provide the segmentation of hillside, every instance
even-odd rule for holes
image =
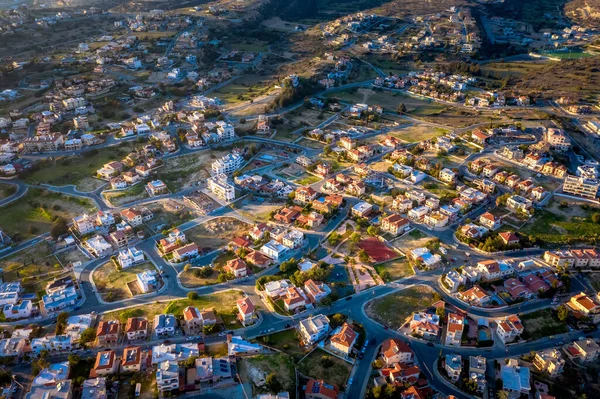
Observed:
[[[564,10],[566,15],[574,22],[582,26],[593,28],[600,28],[600,0],[573,0],[566,5]]]

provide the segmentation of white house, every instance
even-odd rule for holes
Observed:
[[[118,262],[123,269],[127,268],[133,265],[144,261],[144,254],[142,251],[138,250],[134,247],[131,247],[126,249],[120,250],[117,258]]]
[[[303,341],[307,344],[313,344],[322,339],[326,336],[329,330],[329,319],[324,315],[319,314],[300,321],[298,329]]]
[[[157,272],[149,270],[145,270],[142,272],[137,274],[136,279],[141,291],[145,293],[156,290],[158,287],[158,283],[156,273]]]
[[[272,240],[267,243],[261,247],[260,251],[273,260],[278,261],[286,254],[290,247],[285,246],[274,240]]]
[[[4,307],[3,312],[6,319],[14,320],[26,318],[30,317],[33,308],[32,301],[28,300],[23,300],[20,304],[6,304]]]

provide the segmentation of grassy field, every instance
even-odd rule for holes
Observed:
[[[320,177],[310,175],[295,182],[298,184],[304,186],[312,184],[322,180]]]
[[[235,104],[255,98],[261,95],[266,95],[273,87],[264,76],[248,74],[240,77],[231,83],[212,92],[211,95],[216,97],[226,104]]]
[[[430,139],[439,137],[449,132],[443,128],[433,127],[421,124],[416,124],[397,129],[390,130],[389,134],[399,139],[410,143],[419,142]]]
[[[267,375],[275,373],[283,391],[291,392],[295,390],[295,366],[292,358],[286,354],[280,353],[266,355],[261,355],[245,358],[240,361],[240,374],[243,381],[249,381],[253,383],[254,393],[262,392],[266,392],[263,386]]]
[[[80,214],[85,213],[95,212],[96,208],[87,200],[75,197],[71,197],[57,193],[39,189],[29,189],[27,193],[20,199],[0,208],[0,222],[5,232],[18,241],[15,236],[16,234],[21,239],[27,239],[50,231],[53,222],[58,216],[69,220]]]
[[[400,328],[404,323],[407,318],[415,312],[428,307],[435,301],[434,291],[430,288],[425,286],[418,286],[405,289],[399,292],[382,297],[368,303],[366,310],[369,316],[382,324],[394,329]]]
[[[16,190],[16,186],[15,186],[8,184],[0,183],[0,199],[3,199],[8,197],[13,194]]]
[[[183,309],[188,306],[194,306],[200,309],[209,309],[213,308],[226,323],[229,328],[235,328],[240,326],[232,323],[236,317],[231,310],[237,311],[235,303],[242,295],[239,291],[229,290],[213,294],[200,296],[197,300],[183,299],[174,300],[170,302],[158,303],[151,303],[144,305],[129,308],[124,311],[122,310],[106,313],[102,316],[104,320],[119,320],[124,323],[130,317],[147,317],[150,321],[156,314],[171,313],[177,316],[182,315]]]
[[[52,162],[42,163],[40,169],[28,176],[25,180],[27,183],[34,184],[44,183],[59,186],[73,184],[82,189],[89,189],[86,180],[95,175],[96,170],[102,167],[105,163],[116,160],[120,160],[135,148],[135,144],[131,142],[123,142],[117,147],[111,147],[98,150],[91,150],[81,155],[70,157],[61,157]]]
[[[145,262],[139,265],[133,266],[125,269],[119,270],[113,262],[109,261],[94,271],[92,277],[98,291],[105,301],[110,302],[131,298],[136,294],[140,294],[142,292],[131,292],[126,284],[132,281],[136,281],[136,275],[146,270],[157,271],[151,262]]]
[[[0,266],[3,270],[2,279],[6,282],[20,281],[25,291],[31,293],[42,294],[46,283],[54,278],[64,275],[65,271],[54,254],[51,246],[46,243],[46,240],[39,243],[8,257],[0,259]]]
[[[169,188],[173,192],[179,191],[180,189],[188,187],[211,176],[210,171],[212,162],[217,159],[227,154],[228,151],[212,150],[210,151],[203,151],[179,157],[170,158],[165,162],[165,166],[158,170],[157,178],[163,181]]]
[[[229,47],[235,50],[250,52],[268,52],[268,46],[266,42],[255,42],[251,43],[245,42],[232,42],[234,43],[229,43]]]
[[[217,278],[219,274],[218,271],[214,270],[213,271],[212,275],[206,278],[194,275],[194,267],[189,271],[184,271],[179,275],[179,279],[182,285],[187,288],[195,288],[203,286],[212,285],[219,283],[218,282]]]
[[[534,340],[546,337],[552,335],[566,333],[568,330],[567,325],[563,322],[561,322],[556,318],[552,309],[544,309],[538,311],[520,316],[526,331],[529,337],[529,339]]]
[[[249,225],[237,219],[228,217],[213,219],[198,226],[188,230],[185,233],[188,240],[195,243],[205,250],[212,250],[217,249],[227,244],[234,238],[244,233],[249,229]]]
[[[299,370],[304,374],[314,378],[322,379],[327,382],[338,385],[340,387],[344,386],[352,368],[350,364],[336,357],[330,355],[323,350],[317,349],[309,355],[300,363],[298,365]],[[326,356],[332,361],[332,365],[324,365],[321,357]]]
[[[389,278],[385,279],[387,281],[391,281],[399,279],[405,277],[410,276],[415,274],[410,264],[406,258],[401,258],[403,259],[398,259],[388,262],[376,265],[375,268],[378,274],[381,276],[383,272],[389,273]]]
[[[103,197],[107,200],[114,206],[121,206],[128,203],[139,200],[144,199],[149,197],[149,195],[145,189],[145,184],[141,182],[124,190],[107,192],[102,193]]]
[[[293,359],[300,360],[305,355],[305,351],[300,345],[296,330],[290,329],[259,338],[258,342],[280,350],[295,358]]]
[[[591,218],[594,213],[600,212],[600,207],[575,201],[561,199],[552,201],[545,210],[536,210],[534,217],[525,226],[520,232],[528,234],[545,241],[550,244],[566,244],[582,242],[596,243],[600,234],[600,224],[594,223]]]

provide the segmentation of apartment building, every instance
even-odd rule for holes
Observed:
[[[563,186],[563,192],[569,194],[579,196],[584,198],[595,199],[597,195],[598,189],[600,184],[597,180],[589,179],[582,177],[568,175],[565,179]]]

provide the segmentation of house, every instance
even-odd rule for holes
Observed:
[[[575,262],[575,258],[570,251],[545,251],[543,257],[544,261],[552,266],[557,267],[564,267],[566,268],[573,267]]]
[[[304,392],[306,399],[337,399],[339,393],[339,389],[337,385],[331,384],[326,383],[322,380],[309,379]]]
[[[103,377],[97,377],[95,378],[91,378],[84,381],[81,388],[81,399],[107,399],[106,384],[106,379]]]
[[[117,343],[119,339],[121,331],[121,326],[119,322],[115,320],[111,320],[105,321],[103,320],[99,322],[96,331],[96,342],[97,346],[101,347],[106,346]]]
[[[173,256],[176,261],[182,261],[197,256],[199,248],[198,247],[195,243],[190,243],[182,247],[178,248],[173,251]]]
[[[246,263],[240,258],[236,258],[228,261],[227,262],[223,270],[227,273],[231,273],[236,278],[242,278],[247,276],[251,273]]]
[[[483,279],[488,281],[497,280],[508,276],[514,274],[514,269],[507,263],[503,261],[499,262],[492,260],[485,260],[477,263],[477,269],[482,275]]]
[[[179,388],[179,376],[180,372],[179,367],[177,362],[169,361],[165,361],[157,364],[156,381],[157,387],[160,392],[165,392],[174,390]]]
[[[366,191],[366,187],[364,183],[360,181],[349,183],[346,189],[346,190],[349,194],[354,196],[359,197],[365,193]]]
[[[283,302],[285,310],[289,312],[293,312],[301,308],[306,307],[308,303],[308,299],[304,293],[300,288],[296,287],[289,287],[286,291],[285,295],[283,297]]]
[[[435,314],[431,314],[423,312],[418,312],[413,314],[410,323],[410,327],[411,333],[426,339],[433,339],[437,338],[441,328],[439,324],[439,316]]]
[[[73,388],[72,384],[72,380],[65,379],[59,382],[51,384],[39,385],[32,386],[30,390],[24,397],[26,399],[45,399],[49,398],[56,399],[69,399],[73,398],[72,393]]]
[[[128,341],[146,340],[148,332],[148,319],[141,317],[134,317],[132,318],[128,318],[126,324],[125,329],[125,333],[127,337]]]
[[[56,335],[52,336],[45,336],[40,338],[36,338],[32,339],[30,344],[32,352],[36,355],[45,350],[51,353],[56,352],[68,352],[72,350],[72,340],[70,336],[66,335]]]
[[[121,268],[125,269],[133,265],[144,261],[144,254],[142,251],[138,250],[134,247],[131,247],[120,251],[117,257],[117,261],[121,267]]]
[[[146,293],[157,290],[159,287],[158,279],[157,278],[157,274],[155,270],[150,270],[146,269],[146,270],[136,274],[136,281],[141,292]]]
[[[134,208],[130,208],[120,212],[120,214],[123,220],[133,227],[135,227],[140,226],[143,222],[142,212],[141,212]]]
[[[459,294],[459,297],[463,300],[473,305],[478,306],[485,306],[491,301],[491,297],[482,289],[477,285],[476,285],[471,288]]]
[[[317,192],[313,189],[311,187],[307,186],[308,187],[301,187],[296,190],[295,193],[294,201],[298,203],[306,205],[307,204],[313,201],[317,196]]]
[[[472,141],[481,145],[484,145],[488,143],[490,138],[492,136],[488,134],[479,129],[474,129],[471,135],[471,139]]]
[[[563,192],[583,197],[584,198],[595,199],[597,195],[600,184],[597,180],[574,176],[568,175],[565,179],[563,186]]]
[[[125,348],[123,354],[121,362],[121,372],[140,372],[142,365],[142,349],[139,347],[130,346]]]
[[[80,235],[84,235],[95,231],[96,227],[95,223],[92,217],[91,218],[88,214],[84,214],[73,218],[73,226]]]
[[[3,312],[5,318],[12,321],[13,320],[28,318],[31,316],[33,309],[33,305],[31,300],[23,300],[18,304],[9,303],[4,305]]]
[[[440,171],[439,176],[439,180],[440,180],[446,183],[453,183],[456,179],[456,173],[455,173],[451,170],[447,168],[444,168]]]
[[[500,375],[503,382],[503,390],[507,391],[510,399],[522,397],[520,395],[529,395],[531,390],[530,375],[530,371],[528,367],[519,365],[519,361],[516,359],[507,359],[507,361],[501,363],[501,368]]]
[[[324,338],[327,334],[329,330],[329,319],[325,315],[320,314],[312,316],[299,322],[298,330],[303,342],[310,345],[314,344]]]
[[[274,215],[274,219],[282,223],[289,224],[295,221],[301,214],[302,208],[296,206],[292,207],[285,207],[280,210]]]
[[[362,217],[368,216],[372,211],[373,210],[373,206],[369,203],[365,202],[360,202],[358,203],[352,207],[351,211],[353,216]]]
[[[272,240],[267,243],[261,247],[260,251],[273,260],[278,261],[283,258],[290,248],[274,240]]]
[[[196,307],[188,306],[183,310],[184,328],[187,334],[193,334],[197,333],[201,331],[204,325],[203,319],[202,318],[201,313]]]
[[[590,319],[596,325],[600,320],[600,305],[598,304],[592,299],[582,292],[570,298],[566,305],[569,310],[575,314],[579,314]]]
[[[290,230],[281,237],[281,241],[283,245],[291,249],[299,248],[303,245],[304,241],[304,235],[301,231],[297,230]]]
[[[482,356],[470,356],[469,361],[469,379],[477,383],[477,390],[479,393],[483,393],[487,385],[486,375],[487,367],[487,359]]]
[[[246,254],[245,260],[248,264],[256,266],[261,268],[265,268],[266,267],[272,262],[271,259],[266,256],[261,252],[254,250],[252,250],[247,256]]]
[[[149,195],[153,197],[159,195],[164,194],[169,192],[168,188],[166,184],[160,180],[155,180],[148,182],[146,186],[145,187]]]
[[[410,224],[409,220],[397,214],[391,214],[381,220],[381,230],[396,236],[400,234],[403,234],[410,230]]]
[[[533,297],[533,293],[526,285],[526,284],[515,278],[510,278],[503,283],[504,287],[513,300],[524,299],[529,299]]]
[[[455,270],[450,270],[443,278],[443,282],[450,292],[456,292],[461,285],[465,284],[466,280],[464,276]]]
[[[177,323],[175,316],[172,314],[159,314],[154,317],[153,324],[154,331],[157,337],[161,338],[174,336]]]
[[[314,303],[318,303],[329,295],[331,294],[331,289],[324,283],[319,284],[314,282],[311,278],[304,283],[304,289],[309,299]]]
[[[498,233],[498,235],[504,244],[504,245],[509,246],[518,245],[520,242],[519,238],[515,234],[514,232],[509,231],[506,231]]]
[[[496,321],[497,326],[496,330],[496,334],[501,341],[505,344],[512,342],[523,333],[524,327],[520,319],[515,315],[513,315]]]
[[[556,377],[562,373],[565,361],[561,354],[559,350],[555,348],[549,348],[535,353],[533,364],[536,369],[541,372],[547,373],[551,377]]]
[[[424,266],[430,269],[437,267],[442,261],[441,256],[437,254],[431,254],[428,248],[422,247],[413,249],[408,252],[409,259],[416,263]]]
[[[254,319],[254,313],[255,309],[254,305],[249,297],[245,297],[238,300],[236,304],[238,311],[238,318],[242,323],[245,326],[253,323]]]
[[[389,338],[382,343],[381,348],[381,357],[384,362],[388,367],[395,363],[410,364],[414,362],[414,354],[408,345],[404,342],[395,338]]]
[[[112,253],[113,249],[112,245],[108,243],[104,237],[100,235],[95,235],[95,236],[88,238],[84,243],[90,254],[98,258],[101,258],[107,256]]]
[[[582,362],[590,362],[596,360],[600,351],[600,346],[593,340],[588,338],[588,339],[574,341],[572,344],[566,347],[566,354],[571,358],[579,359]]]
[[[288,288],[292,287],[291,281],[282,279],[282,280],[271,281],[265,284],[264,285],[264,291],[266,295],[270,298],[274,300],[278,299],[283,296],[284,296]]]
[[[423,223],[433,228],[439,228],[443,227],[447,225],[449,221],[449,216],[444,213],[440,211],[434,211],[424,216]]]
[[[336,329],[332,334],[330,340],[330,344],[333,349],[343,354],[347,357],[351,352],[358,337],[358,334],[346,323]]]
[[[93,368],[90,375],[93,377],[100,376],[104,376],[113,374],[118,371],[118,363],[115,352],[112,350],[105,351],[101,351],[97,353],[96,360]]]
[[[447,354],[445,357],[445,366],[444,368],[447,374],[449,379],[455,382],[458,380],[462,371],[462,356],[455,354]]]
[[[261,346],[243,339],[239,336],[232,336],[230,333],[227,337],[228,352],[229,356],[250,355],[259,353],[263,350]]]
[[[466,323],[466,319],[464,316],[453,313],[450,313],[448,316],[447,328],[446,333],[445,345],[452,346],[460,346],[463,332]]]
[[[495,230],[501,227],[503,221],[502,217],[497,217],[493,215],[493,214],[489,212],[485,212],[480,216],[479,221],[481,225],[489,230]]]

